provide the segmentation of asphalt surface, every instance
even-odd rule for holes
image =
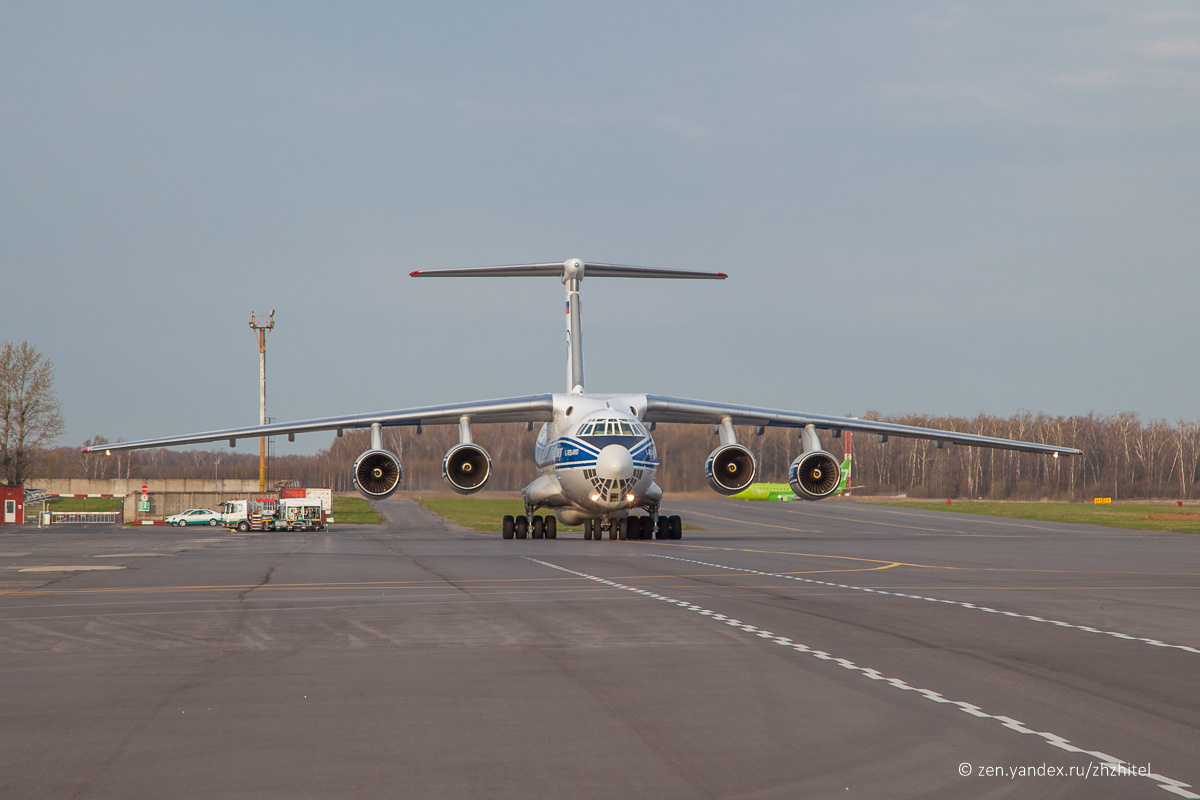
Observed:
[[[576,533],[551,541],[509,541],[460,529],[401,499],[382,502],[389,524],[311,533],[238,534],[216,529],[80,527],[3,529],[0,545],[0,798],[404,798],[1196,797],[1200,789],[1200,538],[874,507],[851,503],[747,503],[716,498],[670,504],[690,526],[681,542],[586,542]]]

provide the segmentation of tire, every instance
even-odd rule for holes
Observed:
[[[624,540],[628,540],[629,518],[627,517],[613,521],[610,530],[610,539]]]
[[[515,517],[515,539],[526,539],[528,530],[528,518],[522,515]]]
[[[588,519],[583,521],[583,536],[584,540],[589,541],[593,538],[592,534],[593,520]]]
[[[682,538],[682,524],[681,517],[677,515],[673,515],[669,517],[670,523],[670,539],[674,540],[678,540]]]
[[[545,518],[545,539],[556,539],[557,518],[553,515],[547,515]]]
[[[250,529],[250,524],[244,520],[239,522],[237,526],[237,530],[241,532],[248,532]]]
[[[210,519],[209,523],[209,526],[213,526],[214,527],[218,525],[218,521],[215,519]]]
[[[513,515],[505,515],[502,519],[502,535],[503,539],[509,540],[514,538],[515,526]]]
[[[532,521],[531,530],[531,539],[544,539],[544,519],[540,516],[534,516]]]

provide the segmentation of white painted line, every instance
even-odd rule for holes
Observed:
[[[1100,751],[1084,749],[1053,733],[1033,730],[1021,722],[1010,717],[988,713],[977,705],[949,699],[935,691],[912,686],[902,679],[885,677],[879,670],[862,667],[847,659],[837,657],[828,653],[718,613],[694,604],[573,570],[542,560],[526,557],[529,561],[608,586],[665,602],[724,623],[800,653],[837,664],[845,669],[858,673],[871,680],[878,681],[904,691],[910,691],[935,703],[949,705],[980,719],[989,719],[1000,723],[1003,727],[1016,732],[1041,738],[1048,744],[1067,752],[1085,754],[1115,767],[1122,767],[1132,763]],[[1190,800],[1200,800],[1200,795],[1190,791],[1190,785],[1157,773],[1139,774],[1136,777],[1145,777],[1155,782],[1160,788]]]
[[[1200,649],[1185,645],[1170,644],[1154,639],[1133,636],[1118,632],[1101,630],[1090,626],[1078,625],[1058,620],[1050,620],[1039,616],[1017,613],[969,603],[844,584],[840,584],[788,575],[741,568],[657,554],[645,554],[649,557],[661,558],[713,568],[790,580],[803,583],[908,599],[912,599],[957,606],[962,608],[990,613],[1094,633],[1125,640],[1140,642],[1154,646],[1175,649],[1195,654],[1200,654]]]
[[[94,558],[116,558],[139,557],[162,557],[170,554],[160,553],[116,553],[114,554],[102,554],[91,556]]]
[[[104,571],[122,570],[127,568],[123,566],[77,565],[65,565],[63,566],[36,566],[17,568],[18,573],[27,573],[64,572]]]

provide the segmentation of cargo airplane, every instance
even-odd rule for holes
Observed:
[[[839,438],[845,432],[931,440],[939,448],[947,444],[998,448],[1057,456],[1081,454],[1077,449],[875,421],[646,394],[598,394],[585,391],[580,296],[583,278],[725,279],[726,274],[586,262],[574,257],[563,262],[411,272],[411,277],[556,277],[566,289],[567,389],[562,392],[253,426],[113,444],[83,449],[112,451],[223,441],[234,447],[236,440],[319,431],[370,429],[370,448],[361,454],[352,467],[355,488],[370,500],[390,497],[402,484],[402,468],[399,458],[382,447],[382,428],[394,426],[457,425],[460,440],[443,456],[443,477],[452,490],[466,495],[484,488],[493,470],[489,454],[472,436],[476,424],[507,422],[541,423],[534,452],[539,475],[521,491],[526,514],[502,518],[502,538],[557,538],[557,523],[583,526],[583,539],[681,538],[680,517],[660,514],[664,493],[653,478],[660,462],[651,433],[657,423],[712,424],[720,440],[703,465],[710,486],[721,495],[736,495],[752,485],[757,469],[754,453],[737,439],[734,426],[752,426],[759,432],[773,425],[797,430],[803,450],[789,467],[789,487],[798,498],[815,501],[835,493],[841,483],[841,465],[819,442],[818,429]]]

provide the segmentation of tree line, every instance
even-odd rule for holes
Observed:
[[[957,498],[1086,500],[1093,497],[1193,499],[1200,491],[1200,421],[1143,420],[1132,412],[1061,417],[1022,411],[1008,418],[981,414],[972,418],[909,414],[884,416],[868,411],[864,419],[1079,448],[1083,456],[1059,458],[994,449],[935,445],[928,441],[893,437],[887,442],[862,434],[855,438],[853,486],[863,493]],[[82,454],[79,448],[50,446],[65,429],[60,403],[53,390],[54,365],[25,340],[20,345],[0,342],[0,465],[6,485],[33,485],[37,478],[257,478],[258,455],[248,452],[155,449]],[[369,433],[360,430],[335,439],[330,447],[310,456],[272,456],[269,466],[270,483],[352,490],[352,464],[369,446]],[[656,479],[667,493],[705,490],[704,462],[718,441],[715,429],[698,425],[661,425],[654,435],[661,463]],[[399,456],[404,470],[402,487],[420,491],[444,489],[440,468],[445,452],[456,443],[457,427],[386,428],[382,445]],[[536,426],[510,423],[478,426],[478,442],[488,450],[494,463],[489,489],[516,492],[534,478],[533,454]],[[769,428],[762,432],[745,427],[737,431],[739,441],[752,449],[758,459],[760,481],[782,482],[801,448],[795,429]],[[840,459],[844,456],[843,440],[826,433],[821,435],[826,448]],[[82,445],[96,447],[110,442],[98,435]]]
[[[1075,447],[1083,451],[1082,457],[1060,457],[948,445],[940,449],[930,441],[891,437],[886,443],[864,433],[853,437],[853,486],[862,494],[907,494],[914,497],[1085,500],[1100,496],[1116,499],[1163,498],[1193,499],[1200,495],[1200,421],[1143,420],[1134,413],[1061,417],[1023,412],[1007,417],[980,414],[972,418],[910,414],[883,416],[869,412],[864,419]],[[258,474],[258,452],[150,450],[83,455],[77,447],[44,450],[35,472],[44,477],[139,478],[255,478]],[[654,437],[662,464],[655,478],[666,492],[689,492],[707,489],[703,463],[719,439],[710,425],[658,425]],[[351,491],[351,469],[356,458],[370,446],[368,432],[349,432],[315,455],[272,456],[268,467],[271,485],[288,482]],[[456,426],[426,426],[420,434],[410,427],[384,429],[384,447],[399,455],[404,471],[402,488],[420,491],[442,490],[441,466],[444,453],[458,441]],[[494,465],[488,489],[516,492],[537,475],[532,461],[536,430],[519,423],[475,425],[475,440],[488,450]],[[752,428],[737,428],[738,440],[756,453],[761,481],[786,481],[788,465],[802,450],[795,429],[768,428],[760,435]],[[826,449],[842,459],[845,440],[821,433]],[[93,437],[85,446],[108,443],[103,437]]]

